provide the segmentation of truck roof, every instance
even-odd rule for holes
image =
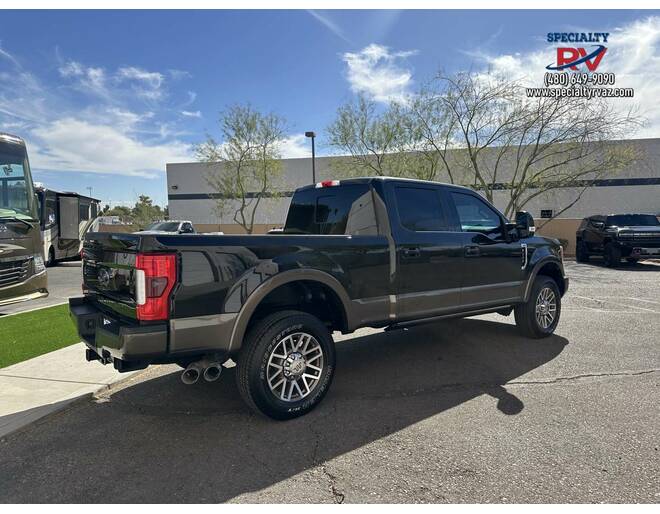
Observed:
[[[473,191],[472,189],[459,185],[441,182],[409,178],[382,176],[374,176],[372,177],[361,177],[341,179],[338,179],[339,185],[362,184],[369,184],[376,181],[385,182],[397,182],[413,184],[441,186],[463,190]],[[319,185],[327,181],[323,181],[316,184],[312,184],[298,188],[297,191],[312,189],[319,187]]]

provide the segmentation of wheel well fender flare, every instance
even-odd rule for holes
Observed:
[[[343,308],[343,315],[344,324],[348,327],[352,326],[350,305],[351,301],[342,284],[333,276],[320,270],[304,269],[295,269],[276,274],[262,283],[249,295],[237,316],[231,334],[228,350],[233,351],[239,349],[245,336],[250,319],[263,299],[270,293],[279,287],[288,284],[301,281],[316,282],[328,287],[339,299]]]
[[[547,266],[554,268],[554,272],[561,277],[564,277],[561,264],[559,260],[552,256],[547,256],[537,262],[530,273],[525,286],[524,297],[524,301],[527,302],[529,298],[533,284],[537,276],[542,269]],[[563,284],[558,284],[559,288],[563,291]]]

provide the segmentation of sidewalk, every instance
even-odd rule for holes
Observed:
[[[62,409],[77,399],[104,389],[131,376],[138,372],[119,373],[110,365],[104,366],[97,362],[86,362],[85,357],[85,345],[80,343],[4,368],[0,368],[0,438],[42,417]]]

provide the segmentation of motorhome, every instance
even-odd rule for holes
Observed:
[[[53,266],[59,261],[78,257],[82,246],[82,241],[86,232],[96,225],[101,200],[71,192],[58,192],[41,186],[36,188],[39,204],[43,254],[47,266]]]
[[[35,195],[25,142],[19,137],[0,132],[0,305],[40,298],[48,295],[46,271],[42,254],[38,203]]]

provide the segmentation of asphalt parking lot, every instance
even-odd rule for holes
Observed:
[[[45,298],[31,301],[12,304],[6,306],[0,307],[0,315],[13,314],[30,310],[66,303],[70,296],[80,296],[82,279],[81,268],[82,265],[80,261],[71,261],[67,262],[60,262],[55,266],[47,269],[49,296]]]
[[[175,366],[154,367],[92,400],[86,400],[0,440],[0,502],[600,502],[660,502],[660,390],[660,264],[624,265],[616,271],[594,265],[566,264],[571,281],[556,336],[541,341],[519,337],[510,318],[494,315],[444,322],[393,333],[365,329],[339,342],[335,382],[323,403],[309,415],[289,422],[276,422],[251,414],[237,395],[232,369],[225,370],[219,382],[183,386]]]

